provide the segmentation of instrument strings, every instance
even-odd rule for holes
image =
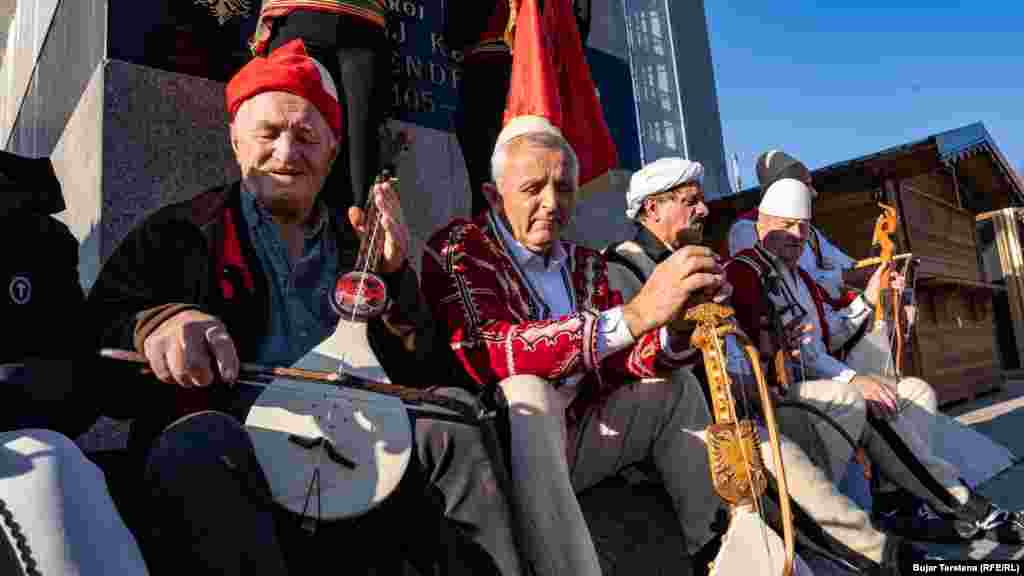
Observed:
[[[726,358],[721,340],[719,338],[717,327],[709,324],[708,328],[711,334],[711,341],[714,347],[715,353],[726,381],[726,392],[728,396],[734,425],[737,443],[739,446],[747,476],[751,489],[752,502],[758,516],[764,518],[763,511],[764,507],[760,496],[755,495],[753,470],[748,455],[742,440],[740,422],[736,409],[736,401],[732,391],[732,386],[727,376],[726,365]],[[762,540],[765,545],[766,552],[771,558],[771,550],[767,539],[765,524],[761,523]],[[747,396],[745,386],[740,385],[740,389],[743,397],[745,410],[749,412],[749,400]],[[754,439],[758,440],[758,434],[755,426],[754,431]],[[754,447],[755,451],[760,449],[759,443]]]

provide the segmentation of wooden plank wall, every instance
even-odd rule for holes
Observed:
[[[995,328],[990,289],[950,283],[933,284],[924,278],[916,291],[918,317],[912,340],[912,353],[915,373],[934,387],[941,404],[974,397],[993,388],[1000,383],[1000,368],[995,347]]]
[[[920,260],[919,273],[923,276],[937,276],[945,278],[955,278],[975,282],[980,280],[977,256],[976,228],[974,215],[950,202],[947,194],[924,192],[917,186],[923,180],[915,179],[901,183],[899,189],[900,199],[899,208],[911,250]]]
[[[852,257],[860,259],[875,255],[871,242],[874,225],[880,213],[876,198],[885,197],[890,204],[896,200],[901,224],[895,239],[897,253],[909,250],[921,259],[916,293],[918,314],[910,346],[904,358],[904,374],[919,376],[932,384],[943,404],[973,397],[1000,383],[1000,369],[997,356],[991,290],[982,284],[978,267],[974,215],[961,207],[955,182],[943,172],[937,171],[887,183],[884,195],[876,189],[820,195],[815,203],[815,224],[834,242]]]

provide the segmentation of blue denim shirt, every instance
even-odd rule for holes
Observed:
[[[243,188],[241,195],[242,213],[264,272],[268,288],[269,312],[264,337],[257,347],[255,362],[271,365],[290,366],[329,336],[335,328],[338,317],[331,307],[328,299],[334,287],[338,273],[338,251],[335,237],[328,223],[328,211],[322,203],[318,203],[320,218],[316,226],[306,233],[302,254],[293,266],[289,259],[288,252],[277,225],[272,219],[270,213],[257,202],[253,194]]]

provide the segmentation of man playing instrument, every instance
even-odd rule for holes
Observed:
[[[635,222],[637,230],[633,240],[615,244],[607,249],[609,284],[612,290],[620,290],[625,300],[636,294],[657,266],[686,246],[697,245],[703,241],[703,227],[709,212],[704,200],[702,184],[703,168],[698,162],[668,157],[650,163],[632,176],[627,195],[627,217]],[[815,466],[798,445],[783,436],[782,443],[790,493],[805,513],[797,515],[797,531],[806,537],[817,538],[815,543],[854,565],[865,567],[884,562],[898,555],[902,558],[919,556],[920,552],[912,548],[907,549],[900,538],[884,534],[871,525],[866,513],[840,494],[822,471]],[[673,374],[672,385],[679,387],[699,386],[689,369],[680,369]],[[703,411],[703,422],[691,424],[699,431],[710,424],[710,415]],[[816,518],[830,518],[821,528],[815,522]],[[704,391],[690,392],[704,402]],[[762,549],[750,549],[752,556],[760,553]],[[769,453],[763,441],[762,452]]]
[[[143,352],[161,385],[136,381],[115,391],[139,412],[133,430],[137,445],[147,452],[146,485],[150,526],[142,528],[151,566],[169,574],[280,574],[308,572],[329,563],[344,572],[398,573],[400,561],[418,573],[521,573],[505,505],[477,427],[427,418],[415,419],[413,461],[397,490],[379,509],[353,520],[325,523],[312,533],[300,527],[299,517],[271,501],[265,473],[255,456],[252,441],[237,419],[245,418],[247,387],[237,384],[242,360],[289,366],[332,333],[340,320],[328,301],[340,273],[353,267],[355,247],[342,243],[345,222],[325,205],[323,185],[343,138],[342,113],[331,77],[297,40],[247,64],[226,85],[232,147],[241,170],[241,181],[202,193],[191,200],[162,208],[133,230],[106,263],[89,297],[95,318],[105,326],[101,344]],[[408,233],[395,188],[385,181],[370,190],[379,213],[384,255],[379,270],[393,302],[386,314],[367,321],[368,340],[392,382],[432,379],[424,385],[443,384],[445,376],[437,363],[425,364],[432,328],[407,256]],[[363,210],[352,207],[348,222],[361,234],[368,232]],[[462,546],[470,538],[477,546]]]
[[[481,387],[500,389],[509,406],[512,496],[527,558],[538,575],[595,575],[601,572],[595,548],[575,494],[633,464],[652,461],[674,503],[689,555],[694,556],[713,538],[712,522],[722,503],[712,488],[706,445],[700,435],[709,421],[707,406],[691,377],[681,375],[678,386],[647,380],[699,361],[699,352],[690,346],[688,331],[669,327],[681,311],[707,298],[724,298],[722,273],[709,249],[687,245],[658,264],[627,304],[609,285],[607,265],[603,255],[561,239],[561,233],[570,220],[576,201],[578,170],[573,149],[545,118],[523,116],[512,119],[501,132],[492,159],[493,182],[485,186],[492,208],[474,221],[456,220],[432,236],[423,263],[423,287],[438,319],[446,318],[449,342],[466,373]],[[878,534],[875,567],[883,557],[896,558],[897,549]],[[794,444],[787,443],[787,464],[801,458]]]
[[[784,355],[771,368],[780,370],[783,397],[817,409],[845,431],[845,437],[826,420],[808,412],[789,412],[781,420],[782,431],[798,442],[835,482],[842,476],[854,448],[863,446],[879,474],[928,502],[935,511],[948,515],[961,538],[983,537],[1014,544],[1022,543],[1024,523],[1019,512],[1005,512],[960,482],[958,468],[935,455],[925,439],[930,438],[927,419],[907,417],[908,406],[926,402],[935,394],[927,383],[914,377],[891,380],[853,370],[829,354],[830,340],[846,338],[872,317],[873,302],[878,298],[882,274],[892,274],[888,267],[879,267],[871,277],[867,290],[838,312],[825,304],[822,289],[798,263],[809,235],[813,191],[797,179],[782,179],[769,186],[760,204],[757,223],[758,245],[738,253],[726,266],[726,276],[734,288],[733,300],[742,329],[760,340],[763,359],[782,350]],[[734,345],[730,347],[730,371],[738,382],[750,382],[751,368]],[[893,281],[898,290],[902,280],[897,277]],[[847,437],[859,445],[852,447]]]

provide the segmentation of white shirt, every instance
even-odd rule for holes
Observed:
[[[821,232],[812,226],[811,233],[817,235],[821,252],[823,267],[819,269],[810,240],[806,243],[798,263],[800,267],[807,271],[816,282],[826,289],[833,298],[837,298],[841,296],[842,276],[843,270],[854,267],[855,261],[848,256],[831,243]],[[733,256],[741,250],[752,248],[758,241],[755,221],[742,219],[734,222],[730,229],[728,237],[728,245],[729,255]]]
[[[781,281],[779,295],[769,295],[777,310],[785,310],[788,301],[783,293],[788,293],[808,313],[801,323],[813,323],[814,331],[808,334],[810,342],[800,344],[800,358],[787,358],[787,365],[792,373],[801,380],[830,379],[847,384],[856,375],[856,371],[829,354],[825,347],[821,323],[814,300],[806,284],[795,270],[791,269],[764,249],[759,247],[759,252],[771,260]],[[858,297],[849,306],[833,313],[825,313],[825,319],[832,338],[847,339],[863,322],[871,320],[872,308],[862,297]],[[749,362],[734,338],[730,337],[727,343],[728,371],[740,374],[753,374]],[[788,311],[781,319],[785,325],[795,317],[796,311]],[[762,358],[762,362],[767,362],[769,358]]]

